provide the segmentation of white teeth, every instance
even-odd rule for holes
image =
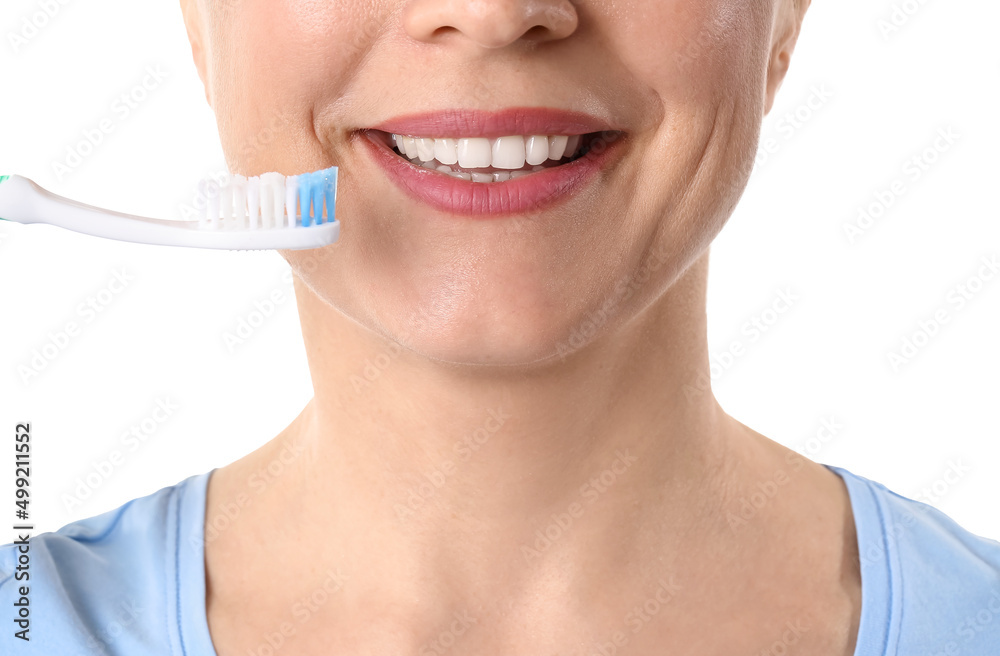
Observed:
[[[566,152],[566,148],[568,143],[569,137],[565,135],[561,135],[559,136],[553,136],[549,137],[549,153],[548,157],[552,159],[558,160],[562,158]]]
[[[492,166],[491,147],[490,140],[485,138],[467,138],[458,140],[457,155],[458,153],[458,163],[461,168],[486,168]]]
[[[543,163],[549,158],[550,152],[548,137],[543,135],[535,135],[530,137],[525,141],[526,161],[528,165],[538,165]]]
[[[525,165],[526,157],[525,141],[523,137],[519,136],[509,136],[494,140],[492,146],[492,166],[496,168],[509,169],[513,170],[520,169]],[[490,166],[489,163],[484,166]]]
[[[413,158],[417,156],[417,151],[416,149],[415,138],[403,136],[402,139],[405,153],[408,158]]]
[[[569,137],[565,152],[567,154],[575,154],[579,148],[581,143],[582,139],[581,135],[574,135]]]
[[[415,140],[417,150],[417,155],[422,162],[427,162],[435,159],[435,139],[419,138]]]
[[[457,139],[434,139],[435,144],[434,149],[435,159],[445,165],[453,165],[458,163],[457,144]]]
[[[456,178],[480,183],[503,182],[516,179],[544,169],[543,164],[550,160],[557,162],[579,155],[583,141],[583,135],[553,135],[507,136],[495,139],[481,138],[427,138],[391,134],[391,145],[414,165],[446,174]],[[507,169],[502,171],[475,172],[455,169]]]
[[[408,159],[452,166],[457,164],[462,168],[496,168],[516,170],[528,165],[537,166],[551,159],[558,162],[564,158],[578,155],[582,142],[582,135],[555,135],[507,136],[495,139],[479,138],[424,138],[393,134],[390,139],[393,147]]]

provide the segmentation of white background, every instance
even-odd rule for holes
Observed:
[[[760,163],[736,212],[713,246],[709,304],[711,350],[719,355],[737,340],[745,350],[730,362],[718,355],[713,387],[727,411],[767,436],[813,457],[881,482],[902,495],[929,501],[975,533],[1000,539],[1000,346],[1000,275],[985,283],[961,309],[947,299],[955,287],[977,274],[982,256],[1000,256],[1000,229],[996,207],[1000,53],[994,31],[1000,19],[998,3],[968,0],[816,0],[807,17],[789,75],[763,128]],[[310,399],[311,387],[285,263],[278,255],[174,249],[95,239],[50,227],[0,223],[0,463],[0,527],[11,524],[14,423],[31,421],[33,438],[32,510],[37,534],[101,512],[241,457],[277,434]],[[225,169],[214,121],[194,69],[177,1],[67,0],[45,26],[17,49],[10,41],[40,9],[36,0],[4,0],[0,18],[0,173],[22,174],[63,196],[123,211],[178,219],[199,178]],[[221,338],[277,288],[288,297],[246,343],[230,352]],[[941,308],[951,319],[906,364],[894,369],[887,356]],[[17,369],[74,320],[80,332],[26,384]],[[52,165],[105,118],[114,128],[71,172],[57,175]],[[851,244],[843,230],[898,179],[906,185],[903,193]],[[89,473],[117,449],[124,459],[87,497],[66,505]],[[141,83],[149,66],[166,76],[126,117],[115,100]],[[80,305],[106,288],[117,270],[133,279],[94,316],[78,313]],[[896,32],[882,33],[878,21],[890,19],[895,4],[912,12]],[[930,148],[928,171],[914,181],[905,162]],[[123,443],[122,434],[145,420],[151,431],[143,442]],[[798,298],[785,312],[766,313],[784,289]],[[842,426],[831,439],[809,443],[826,420]],[[758,340],[742,327],[755,317],[772,323]],[[152,421],[158,398],[177,406],[163,423]],[[950,128],[958,137],[934,153],[937,130]]]

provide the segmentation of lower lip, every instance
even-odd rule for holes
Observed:
[[[572,162],[549,168],[505,182],[481,183],[463,180],[452,176],[413,165],[399,156],[384,143],[376,133],[365,131],[364,136],[373,157],[395,183],[413,198],[444,212],[476,218],[497,218],[540,211],[567,199],[584,188],[602,168],[608,166],[619,153],[624,135],[618,134],[618,139],[602,142],[606,146],[598,152],[593,148],[585,155]]]

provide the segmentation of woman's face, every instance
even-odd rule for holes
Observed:
[[[184,0],[189,31],[231,171],[252,176],[271,170],[295,174],[337,165],[340,174],[336,212],[343,226],[339,243],[318,250],[281,252],[297,275],[320,299],[365,326],[428,358],[461,363],[520,364],[561,356],[621,324],[664,296],[671,284],[704,252],[730,215],[751,170],[762,120],[780,76],[770,64],[780,0]],[[381,167],[363,131],[401,116],[458,109],[498,112],[510,108],[550,108],[586,113],[605,130],[592,137],[594,151],[606,151],[602,167],[574,190],[531,203],[517,214],[489,218],[458,215],[414,197]],[[429,125],[419,137],[459,138],[479,135],[437,134]]]

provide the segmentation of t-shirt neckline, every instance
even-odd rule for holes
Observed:
[[[168,532],[168,536],[173,532],[173,543],[168,550],[173,552],[173,564],[167,568],[168,578],[172,573],[174,580],[168,583],[168,588],[174,591],[173,599],[168,599],[168,614],[172,628],[177,627],[175,653],[179,656],[218,656],[211,639],[207,618],[206,598],[205,537],[205,523],[208,481],[216,468],[188,479],[177,504],[174,530]]]
[[[843,468],[824,464],[830,470],[844,480],[849,496],[856,528],[862,580],[862,604],[855,655],[894,656],[899,633],[899,606],[901,599],[901,580],[897,574],[900,570],[897,544],[885,534],[891,515],[875,494],[869,481]],[[171,505],[168,518],[168,555],[165,571],[169,588],[168,620],[174,651],[181,656],[217,656],[208,627],[206,603],[206,574],[204,553],[207,488],[213,470],[191,477],[182,483],[179,498]]]
[[[840,467],[823,465],[841,477],[847,487],[855,522],[862,583],[862,601],[855,656],[895,656],[899,639],[900,613],[902,598],[899,555],[896,541],[887,535],[887,528],[893,520],[890,510],[876,492],[874,482]]]

